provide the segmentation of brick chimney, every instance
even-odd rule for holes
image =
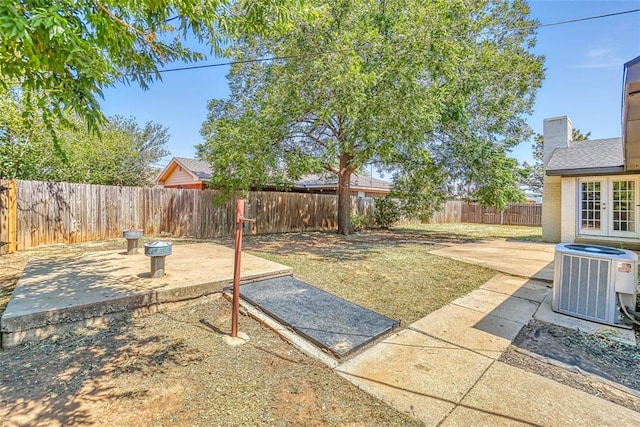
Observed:
[[[543,149],[543,161],[545,168],[551,156],[556,148],[564,148],[569,147],[572,141],[573,128],[570,118],[566,116],[560,116],[562,117],[548,118],[544,120],[543,129],[544,144]]]
[[[561,238],[561,208],[562,204],[561,195],[561,177],[557,176],[547,176],[545,172],[543,179],[542,233],[542,240],[548,242],[560,242]],[[543,147],[543,162],[545,169],[555,149],[560,148],[566,148],[570,146],[572,141],[573,128],[571,120],[566,115],[561,117],[549,118],[544,120],[543,131],[544,142]]]

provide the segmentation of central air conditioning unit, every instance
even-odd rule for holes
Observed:
[[[615,326],[631,327],[621,311],[620,298],[624,306],[634,311],[636,306],[637,268],[638,255],[631,251],[596,245],[580,244],[558,244],[555,249],[555,264],[552,300],[552,309],[557,312],[588,320]]]

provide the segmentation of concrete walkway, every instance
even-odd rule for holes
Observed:
[[[548,379],[498,361],[523,326],[532,318],[549,294],[548,282],[505,274],[498,274],[478,289],[452,302],[337,367],[336,371],[346,379],[401,411],[422,420],[427,426],[502,426],[525,425],[548,426],[610,426],[633,425],[640,423],[640,413]],[[442,249],[433,253],[449,256],[517,274],[548,278],[549,264],[553,258],[553,245],[506,242],[483,242]]]

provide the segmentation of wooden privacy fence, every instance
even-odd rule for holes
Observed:
[[[484,207],[477,204],[468,204],[464,203],[461,209],[461,222],[491,224],[517,225],[536,226],[541,226],[542,204],[510,204],[502,211],[492,207]]]
[[[211,190],[197,190],[109,186],[82,184],[23,181],[14,181],[17,200],[12,210],[6,190],[0,194],[0,241],[12,242],[18,251],[43,244],[84,242],[122,237],[122,230],[132,228],[142,228],[146,235],[157,235],[188,236],[196,238],[209,238],[233,235],[235,226],[235,203],[231,201],[221,207],[213,204],[215,192]],[[245,216],[256,219],[256,223],[247,226],[247,233],[257,234],[302,231],[332,230],[337,229],[337,195],[267,192],[250,192],[247,200]],[[373,200],[352,197],[352,212],[373,216]],[[3,245],[0,249],[6,254],[8,245]],[[0,186],[7,186],[7,181],[0,181]]]
[[[235,205],[233,201],[221,206],[214,206],[215,191],[209,190],[198,190],[108,186],[81,184],[0,180],[0,255],[44,244],[84,242],[122,237],[122,231],[133,227],[143,229],[146,235],[190,236],[196,238],[213,238],[233,235],[235,224]],[[245,215],[257,221],[247,226],[246,233],[259,234],[304,231],[337,230],[337,195],[272,192],[252,192],[248,195]],[[503,211],[457,201],[446,202],[441,211],[435,213],[429,223],[449,223],[464,222],[513,225],[541,225],[541,205],[529,204],[511,204]],[[352,214],[368,215],[369,223],[373,225],[374,199],[352,197]]]
[[[465,203],[461,201],[449,201],[443,204],[442,209],[433,213],[429,219],[429,223],[439,224],[440,223],[458,223],[462,222],[462,210]]]

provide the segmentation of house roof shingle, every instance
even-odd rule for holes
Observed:
[[[572,175],[606,173],[612,173],[624,171],[624,156],[623,151],[622,138],[608,138],[606,139],[592,140],[573,142],[570,147],[556,149],[553,153],[547,165],[546,170],[547,175]]]
[[[185,168],[189,170],[201,180],[209,180],[212,174],[212,170],[210,164],[206,162],[196,159],[189,158],[175,157],[174,159]]]

